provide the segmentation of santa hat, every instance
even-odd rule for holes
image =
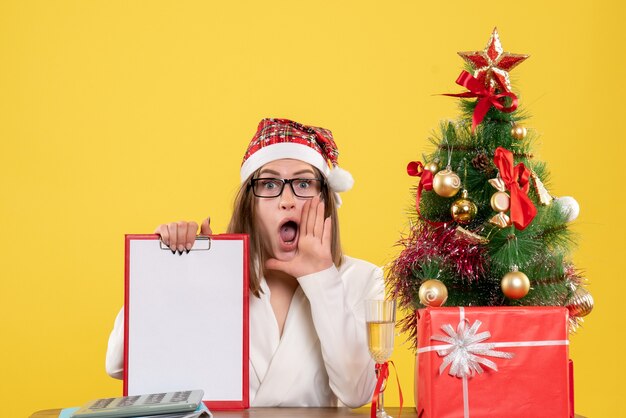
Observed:
[[[265,118],[259,124],[256,133],[252,139],[244,156],[240,172],[241,182],[245,182],[255,171],[270,162],[280,159],[296,159],[310,164],[318,169],[325,177],[331,191],[336,193],[351,190],[354,181],[350,173],[338,167],[338,150],[333,138],[331,131],[323,128],[303,125],[294,121],[283,119]],[[338,199],[338,203],[342,200]]]

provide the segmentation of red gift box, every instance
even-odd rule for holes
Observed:
[[[568,346],[568,310],[562,307],[480,307],[458,308],[424,308],[418,311],[418,348],[417,411],[420,418],[472,417],[570,418],[570,396]]]

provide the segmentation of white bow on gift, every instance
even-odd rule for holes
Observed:
[[[441,356],[445,356],[439,370],[440,375],[444,372],[448,365],[451,365],[448,374],[461,378],[467,378],[484,372],[481,364],[495,371],[499,370],[493,361],[481,356],[485,356],[510,359],[515,355],[511,353],[494,350],[496,345],[492,343],[482,343],[486,340],[491,337],[490,331],[485,331],[477,334],[478,328],[482,325],[482,321],[476,320],[471,327],[468,327],[469,321],[463,318],[459,323],[456,332],[451,324],[445,324],[440,328],[448,335],[433,335],[430,339],[450,344],[446,346],[437,346],[437,353]]]

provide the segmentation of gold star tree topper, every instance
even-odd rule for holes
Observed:
[[[529,57],[529,55],[504,52],[498,35],[497,28],[494,28],[493,32],[484,50],[480,51],[466,52],[459,52],[457,53],[475,69],[474,77],[484,84],[487,88],[498,89],[502,91],[510,91],[509,71],[510,71],[523,61]]]

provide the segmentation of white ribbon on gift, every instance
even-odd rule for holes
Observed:
[[[469,322],[466,319],[459,322],[456,332],[450,324],[443,325],[442,330],[449,336],[433,335],[430,339],[449,343],[445,348],[441,347],[437,350],[438,355],[445,357],[439,369],[440,375],[444,372],[448,365],[450,365],[449,374],[460,378],[471,377],[477,374],[484,373],[481,364],[495,371],[498,371],[497,365],[492,361],[482,356],[486,356],[509,359],[515,356],[511,353],[494,350],[495,347],[493,343],[485,343],[481,342],[491,337],[490,331],[485,331],[477,334],[478,328],[482,325],[482,321],[476,320],[472,326],[468,327]]]
[[[441,375],[450,364],[449,374],[462,379],[463,385],[464,418],[469,418],[469,408],[468,379],[483,372],[482,365],[498,372],[497,365],[492,361],[482,356],[494,357],[508,359],[513,358],[514,354],[495,350],[493,348],[508,347],[527,347],[569,345],[569,340],[549,340],[514,342],[504,342],[482,343],[492,336],[488,330],[477,334],[478,329],[483,323],[477,319],[471,327],[467,327],[468,321],[465,317],[464,307],[459,307],[460,313],[460,320],[456,332],[451,324],[445,324],[440,328],[448,335],[433,335],[430,339],[448,343],[448,344],[423,347],[418,349],[418,354],[434,351],[444,358],[439,369]]]

